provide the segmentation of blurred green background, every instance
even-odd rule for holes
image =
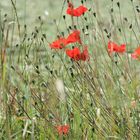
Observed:
[[[61,15],[62,6],[64,2],[64,0],[23,0],[16,0],[18,1],[13,0],[16,4],[16,5],[18,16],[21,20],[20,23],[23,24],[27,23],[26,24],[32,27],[32,25],[36,23],[37,22],[35,22],[38,16],[41,16],[42,18],[45,22],[47,27],[49,28],[52,26],[52,22],[54,19],[58,19]],[[117,10],[115,13],[116,15],[119,11],[117,9],[116,2],[118,2],[118,0],[114,0],[114,6],[112,5],[111,0],[99,0],[101,1],[95,0],[87,0],[86,5],[88,5],[88,8],[91,8],[93,4],[93,9],[98,10],[99,10],[102,16],[103,17],[107,17],[109,13],[109,11],[112,6]],[[120,0],[121,6],[122,15],[131,17],[134,16],[132,8],[131,1],[129,0],[124,0],[122,1]],[[2,15],[6,13],[10,16],[9,17],[9,18],[13,18],[10,15],[12,15],[13,11],[13,8],[11,4],[11,0],[1,0],[0,3],[0,7]],[[76,7],[77,6],[78,6],[80,2],[80,0],[76,1],[73,1]],[[66,4],[65,2],[63,13],[65,14]],[[140,4],[137,0],[136,3],[134,0],[135,5],[139,5]],[[98,4],[100,6],[97,6],[97,2]]]
[[[44,24],[42,30],[47,36],[49,39],[51,41],[55,39],[57,35],[57,27],[54,21],[55,19],[56,21],[57,25],[60,20],[60,23],[58,29],[62,32],[66,32],[66,27],[62,18],[66,13],[67,4],[63,2],[65,1],[63,0],[27,0],[12,0],[15,2],[20,23],[22,29],[25,23],[27,26],[28,33],[31,33],[35,27],[35,26],[39,25],[39,21],[38,18],[40,15]],[[99,16],[98,16],[101,20],[103,24],[102,26],[104,26],[110,30],[111,30],[115,27],[110,26],[111,18],[111,14],[110,10],[113,6],[114,11],[114,15],[115,19],[118,24],[118,26],[122,24],[124,25],[124,28],[129,28],[123,23],[121,23],[120,20],[119,8],[117,6],[117,2],[119,1],[121,6],[121,18],[127,17],[130,25],[131,23],[135,26],[132,27],[135,28],[136,24],[136,20],[135,22],[133,7],[134,9],[137,5],[140,5],[140,1],[134,1],[134,8],[130,0],[114,0],[113,3],[109,0],[99,0],[101,1],[95,0],[87,0],[84,5],[88,7],[89,9],[92,8],[92,10],[98,13],[99,11]],[[15,20],[15,16],[13,8],[11,2],[11,0],[1,0],[0,3],[1,14],[2,18],[5,13],[8,15],[8,22]],[[66,16],[67,26],[71,25],[70,16]],[[73,2],[75,6],[76,7],[81,4],[81,0],[73,1]],[[135,32],[137,33],[138,29],[136,27]]]

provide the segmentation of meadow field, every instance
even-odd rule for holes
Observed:
[[[117,140],[140,140],[140,39],[140,0],[48,0],[44,1],[40,0],[0,0],[0,140]]]

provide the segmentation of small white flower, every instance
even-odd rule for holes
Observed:
[[[47,17],[49,14],[49,13],[46,9],[45,12],[44,12]]]

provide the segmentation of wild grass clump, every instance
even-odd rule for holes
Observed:
[[[106,1],[90,1],[84,0],[75,2],[70,0],[68,1],[64,0],[62,6],[59,17],[52,22],[55,29],[56,34],[47,30],[45,21],[39,16],[35,27],[21,24],[22,20],[19,17],[15,2],[11,0],[11,5],[13,9],[12,17],[8,17],[8,13],[3,15],[0,10],[0,45],[1,51],[0,80],[1,90],[0,103],[1,107],[0,114],[0,140],[12,139],[19,140],[19,139],[44,140],[66,139],[73,140],[90,140],[95,139],[99,140],[110,139],[140,139],[140,133],[140,75],[139,71],[140,55],[139,41],[140,23],[140,9],[138,0],[110,1],[108,6],[105,6]],[[129,8],[124,7],[123,4],[126,4]],[[32,32],[28,31],[32,29]]]

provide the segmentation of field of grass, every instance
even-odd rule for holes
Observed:
[[[68,7],[67,1],[63,0],[48,0],[44,1],[34,0],[1,0],[0,3],[0,140],[91,140],[140,140],[140,51],[137,51],[137,58],[133,59],[132,55],[140,45],[140,0],[97,0],[69,0],[76,7],[83,5],[89,9],[82,15],[78,17],[74,17],[65,13]],[[51,43],[56,40],[62,37],[67,37],[75,30],[80,31],[80,39],[82,43],[74,42],[69,44],[61,49],[51,49]],[[76,47],[83,51],[86,45],[89,53],[83,59],[81,54],[80,60],[68,56],[67,51]],[[119,45],[126,44],[126,50],[122,53],[114,49],[111,53],[108,50],[108,46],[109,40]]]

